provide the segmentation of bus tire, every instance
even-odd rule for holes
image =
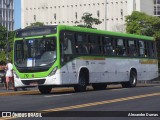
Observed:
[[[52,87],[50,86],[38,86],[38,88],[41,94],[47,94],[51,93]]]
[[[105,90],[107,86],[107,84],[105,83],[93,83],[92,86],[94,90]]]
[[[17,89],[18,88],[14,87],[14,91],[17,91]]]
[[[76,84],[74,87],[75,92],[85,92],[86,91],[87,83],[86,76],[85,78],[84,74],[80,74],[79,78],[79,82],[77,86]]]
[[[121,83],[123,88],[128,88],[135,87],[137,83],[137,75],[135,71],[133,69],[130,73],[129,82],[125,82]]]

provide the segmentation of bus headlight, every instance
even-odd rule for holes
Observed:
[[[58,68],[59,67],[55,67],[51,72],[49,75],[50,76],[54,75],[56,72]]]

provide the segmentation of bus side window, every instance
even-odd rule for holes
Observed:
[[[99,55],[101,54],[100,50],[101,52],[100,45],[100,40],[99,42],[98,36],[94,35],[95,34],[91,34],[88,36],[89,40],[89,46],[91,55],[92,54]]]
[[[76,42],[75,40],[76,46],[75,44],[76,53],[81,54],[88,54],[89,52],[87,42],[87,38],[85,34],[77,34],[76,37]]]
[[[114,54],[113,49],[113,42],[110,37],[103,37],[103,46],[105,55],[113,55]]]
[[[150,57],[149,45],[149,41],[145,41],[144,44],[145,42],[145,57]]]
[[[139,41],[139,53],[140,57],[145,57],[145,50],[144,41]]]
[[[128,55],[131,56],[137,56],[136,48],[135,41],[133,40],[129,40],[128,43]]]
[[[68,33],[67,32],[64,36],[64,40],[63,44],[65,45],[63,45],[64,49],[63,47],[64,51],[64,54],[72,54],[72,46],[71,42],[72,44],[73,35]]]
[[[62,60],[62,64],[63,64],[68,61],[72,59],[73,55],[72,57],[73,52],[71,51],[73,51],[72,47],[74,35],[74,33],[70,32],[63,32],[62,35],[61,42],[62,42],[61,46],[62,58],[61,62]]]
[[[126,52],[124,40],[120,38],[118,40],[117,38],[116,50],[116,54],[120,56],[126,56]]]
[[[156,53],[155,46],[154,42],[149,42],[149,50],[150,56],[151,58],[155,58],[156,57]]]

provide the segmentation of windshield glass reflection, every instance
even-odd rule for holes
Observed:
[[[33,39],[17,41],[15,43],[15,63],[17,66],[18,67],[29,67],[46,66],[51,64],[55,61],[56,57],[56,39],[54,38],[43,38],[39,39]]]

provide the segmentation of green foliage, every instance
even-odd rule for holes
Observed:
[[[44,23],[42,22],[34,22],[36,23],[31,23],[31,25],[26,27],[27,28],[39,26],[44,26]]]
[[[98,25],[102,23],[99,19],[95,18],[92,17],[92,14],[88,13],[84,13],[82,17],[83,18],[81,18],[84,23],[85,24],[82,24],[76,25],[80,27],[93,28],[92,26],[95,24]],[[79,23],[77,20],[75,23]]]
[[[155,39],[159,39],[160,37],[160,28],[159,30],[160,26],[160,18],[148,15],[144,13],[136,11],[134,11],[131,15],[127,16],[126,17],[126,32],[128,33],[142,35],[151,36],[157,38]]]
[[[6,28],[2,26],[0,26],[0,49],[5,49],[6,39]]]
[[[6,63],[6,58],[5,60],[6,56],[6,52],[4,51],[0,51],[0,63]]]
[[[9,60],[12,60],[13,56],[12,54],[13,52],[13,47],[14,33],[13,31],[8,32],[8,42],[7,41],[7,31],[5,27],[1,26],[0,27],[0,63],[6,63],[6,59],[7,51],[8,49],[9,55]],[[8,43],[8,47],[7,48],[7,43]]]

